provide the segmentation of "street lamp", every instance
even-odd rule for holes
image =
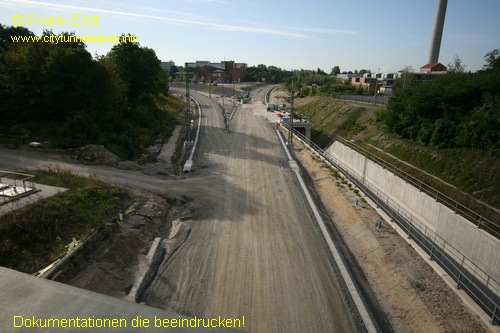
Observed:
[[[377,96],[378,81],[378,77],[377,77],[380,71],[380,68],[378,68],[377,74],[375,76],[375,87],[374,98],[378,97]]]
[[[185,115],[186,119],[187,139],[188,143],[190,140],[190,130],[191,126],[190,117],[190,99],[189,86],[188,73],[187,68],[188,64],[186,61],[185,66],[185,83],[186,87],[185,100]]]
[[[291,105],[290,114],[289,129],[289,133],[288,144],[291,146],[293,146],[293,128],[294,108],[294,80],[292,77],[291,84],[291,89],[290,87],[291,93],[291,100],[290,107]]]

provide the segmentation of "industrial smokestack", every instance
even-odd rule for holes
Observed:
[[[438,5],[436,14],[434,27],[429,55],[428,63],[438,63],[438,61],[444,24],[447,4],[447,0],[438,0]]]

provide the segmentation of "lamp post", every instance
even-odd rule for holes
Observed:
[[[289,133],[288,144],[291,146],[293,146],[293,128],[294,108],[294,79],[292,79],[291,82],[291,103],[290,116],[289,129]]]
[[[378,82],[378,77],[377,77],[380,71],[380,68],[378,68],[377,74],[375,76],[375,87],[374,98],[377,98],[377,94]]]
[[[186,120],[187,138],[188,143],[190,140],[190,129],[191,125],[190,118],[190,97],[189,86],[188,73],[187,68],[188,64],[186,61],[185,66],[185,83],[186,87],[185,100],[185,114]]]

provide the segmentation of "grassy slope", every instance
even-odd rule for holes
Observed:
[[[439,150],[421,146],[413,142],[403,140],[385,135],[382,129],[375,121],[374,112],[376,107],[369,105],[355,104],[326,97],[312,97],[297,103],[297,112],[310,116],[313,124],[312,140],[323,148],[337,135],[350,139],[364,142],[382,149],[398,158],[439,178],[489,205],[500,209],[500,159],[490,156],[482,151],[466,149],[445,149]]]
[[[127,201],[128,195],[125,190],[99,181],[97,179],[81,177],[62,170],[30,170],[25,173],[34,174],[38,183],[63,187],[69,190],[39,201],[1,217],[0,222],[0,265],[29,273],[36,272],[62,256],[67,250],[66,245],[70,243],[73,238],[80,240],[85,237],[94,229],[114,220]]]

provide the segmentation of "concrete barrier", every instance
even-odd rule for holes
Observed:
[[[325,156],[330,156],[337,162],[344,166],[349,174],[361,184],[372,192],[392,210],[396,214],[410,222],[410,234],[413,227],[418,233],[419,237],[425,238],[425,243],[430,244],[431,250],[435,247],[439,247],[446,259],[466,270],[470,279],[487,290],[493,303],[497,303],[500,298],[500,240],[475,225],[414,186],[368,158],[340,142],[336,140],[325,152]],[[465,275],[458,273],[458,286],[460,286],[460,278]],[[491,310],[494,318],[498,305]]]

